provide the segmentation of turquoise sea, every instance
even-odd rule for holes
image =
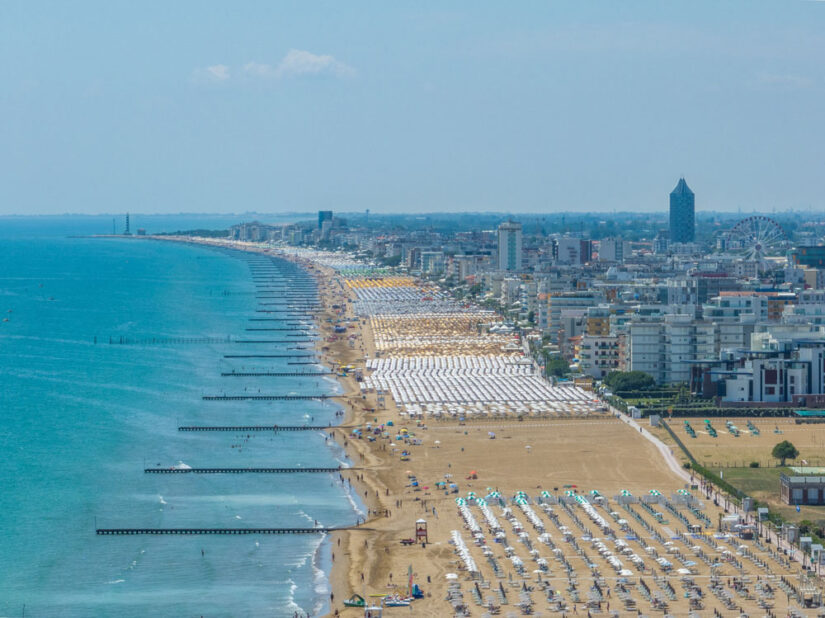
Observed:
[[[337,466],[346,459],[338,447],[316,431],[251,434],[178,432],[177,425],[214,425],[335,423],[337,405],[319,400],[286,402],[202,401],[202,395],[247,392],[315,394],[336,392],[337,385],[326,377],[220,377],[221,372],[244,369],[294,371],[286,359],[224,359],[224,354],[243,352],[278,353],[287,344],[180,343],[116,344],[108,341],[246,337],[257,306],[249,265],[240,254],[166,242],[62,237],[51,224],[50,233],[4,234],[0,230],[0,320],[0,357],[0,616],[292,616],[295,611],[316,616],[327,608],[329,552],[320,535],[276,536],[95,536],[95,527],[297,527],[350,525],[359,514],[360,505],[332,474],[169,475],[143,473],[144,468],[184,463],[193,467]],[[286,262],[278,262],[286,278],[306,277]],[[297,370],[317,370],[308,364]]]

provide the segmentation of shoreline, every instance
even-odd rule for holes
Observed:
[[[665,443],[654,433],[613,410],[602,414],[564,410],[557,415],[487,415],[466,419],[407,416],[393,398],[378,395],[369,380],[363,392],[353,370],[366,371],[366,360],[384,356],[376,352],[376,337],[383,352],[387,327],[355,314],[356,286],[333,260],[314,260],[307,254],[223,240],[164,237],[156,239],[263,254],[289,261],[306,272],[316,285],[320,308],[306,315],[317,327],[318,339],[313,342],[318,365],[331,370],[340,388],[328,397],[342,413],[320,431],[334,440],[338,461],[355,469],[343,487],[357,514],[359,503],[368,509],[363,522],[324,534],[311,554],[311,607],[302,612],[354,618],[363,615],[363,608],[344,608],[341,603],[353,593],[368,599],[406,590],[408,574],[425,592],[410,608],[385,608],[385,615],[444,616],[459,590],[476,595],[476,607],[466,604],[472,615],[481,610],[484,584],[497,583],[501,592],[514,596],[527,585],[569,581],[571,572],[533,570],[534,579],[514,560],[535,560],[540,552],[518,542],[504,548],[503,569],[480,560],[471,567],[460,548],[469,531],[483,537],[498,536],[496,522],[480,530],[464,505],[478,492],[486,500],[498,493],[497,503],[516,532],[536,521],[507,505],[520,504],[522,494],[535,505],[568,504],[567,498],[597,495],[592,504],[607,506],[612,499],[652,533],[639,535],[631,529],[633,540],[668,554],[680,524],[665,512],[654,512],[652,503],[668,505],[667,493],[697,489]],[[777,539],[753,549],[771,568],[756,564],[774,576],[794,577],[791,566],[769,548]],[[559,508],[549,520],[561,532],[576,526],[588,532],[569,508]],[[699,505],[710,517],[702,530],[711,530],[730,511],[713,500]],[[761,575],[752,565],[738,566],[739,572],[719,563],[730,588],[730,577]],[[418,519],[425,518],[429,536],[424,543],[401,543],[416,535]],[[616,581],[613,565],[592,554],[608,582]],[[554,611],[563,611],[582,603],[574,589]],[[688,573],[703,580],[709,576],[703,563],[693,560]],[[674,615],[683,616],[688,604],[683,598],[672,598]],[[418,332],[427,336],[441,316],[427,317]],[[383,426],[383,437],[359,431],[367,423]],[[656,565],[638,567],[638,576],[656,576]],[[716,535],[706,531],[701,538],[717,552]],[[482,537],[472,543],[500,554],[501,546],[488,549]],[[460,349],[442,347],[440,354],[458,356]],[[676,582],[675,575],[663,568],[662,580]],[[647,501],[643,496],[656,493],[662,500]],[[572,576],[589,572],[577,564]],[[403,349],[396,358],[417,356]],[[707,595],[708,607],[719,604]],[[633,502],[622,502],[619,496],[630,496]],[[557,502],[543,502],[539,494]],[[400,449],[411,451],[400,458]],[[348,365],[353,371],[339,372]]]
[[[360,399],[360,387],[352,376],[342,377],[337,374],[336,368],[350,363],[340,346],[331,346],[325,351],[324,320],[333,315],[327,287],[334,285],[335,273],[320,266],[308,264],[296,256],[262,249],[252,243],[217,241],[213,239],[187,238],[171,236],[130,237],[137,240],[156,240],[262,254],[292,262],[311,274],[316,283],[319,298],[324,308],[311,317],[319,333],[314,347],[319,365],[334,372],[332,376],[326,376],[339,385],[340,392],[329,397],[343,412],[338,422],[323,430],[337,445],[350,467],[356,467],[359,458],[364,462],[366,449],[360,448],[355,441],[349,439],[345,430],[359,422],[353,401]],[[318,545],[311,557],[312,565],[324,574],[326,586],[325,592],[317,595],[318,603],[312,610],[326,616],[335,616],[335,603],[348,597],[350,593],[346,591],[350,585],[348,574],[352,567],[351,554],[361,555],[360,546],[355,546],[355,533],[360,532],[356,524],[349,529],[328,533]],[[377,498],[379,483],[378,478],[373,478],[369,468],[358,466],[363,468],[360,480],[354,479],[346,492],[356,520],[360,519],[362,526],[370,523],[370,513],[383,507]],[[359,320],[357,329],[358,335],[363,341],[363,334]],[[366,566],[363,557],[354,562]],[[350,449],[355,450],[355,457],[351,454]],[[317,585],[313,577],[313,588]],[[365,528],[363,534],[371,531]]]
[[[442,616],[445,609],[442,599],[443,577],[452,569],[452,548],[442,541],[453,527],[448,516],[439,521],[436,511],[451,512],[455,505],[453,497],[425,491],[422,496],[412,496],[401,466],[391,457],[386,444],[351,438],[348,429],[370,422],[383,424],[392,419],[398,431],[405,427],[411,432],[417,429],[415,421],[401,417],[391,396],[380,410],[375,393],[363,394],[352,373],[344,377],[337,375],[337,367],[348,365],[364,370],[364,357],[376,358],[369,320],[359,318],[352,313],[351,302],[357,299],[355,292],[342,284],[342,279],[332,268],[308,261],[297,254],[261,247],[253,243],[208,239],[162,237],[158,239],[260,253],[291,261],[314,273],[322,309],[313,316],[319,337],[315,347],[320,364],[333,370],[343,392],[330,398],[344,410],[340,423],[326,430],[349,460],[361,470],[352,478],[352,488],[368,513],[361,525],[333,532],[318,547],[329,553],[331,567],[328,579],[330,595],[324,603],[329,609],[325,616],[362,617],[363,608],[344,608],[342,602],[354,593],[369,599],[370,594],[387,594],[406,589],[406,571],[413,570],[415,582],[425,589],[425,598],[415,601],[415,616]],[[459,429],[452,421],[426,420],[438,435],[430,436],[425,423],[420,435],[427,443],[416,448],[414,460],[421,457],[444,470],[451,468],[446,452],[434,450],[432,438],[446,439],[450,433],[482,432],[481,427],[489,424],[502,425],[496,432],[518,434],[518,430],[529,430],[537,424],[535,418],[519,424],[513,418],[491,419],[471,422]],[[327,320],[339,317],[331,307],[346,296],[344,318],[353,319],[347,333],[356,335],[357,347],[350,348],[345,341],[326,342],[335,331]],[[431,534],[430,543],[400,550],[399,539],[412,536],[414,522],[422,516],[427,518]],[[585,436],[591,423],[611,419],[616,426],[623,424],[610,415],[574,419],[545,419],[539,423],[564,423],[581,427]],[[514,481],[508,469],[489,469],[498,480],[477,483],[505,487]],[[469,488],[475,487],[457,474],[456,481]],[[393,568],[399,577],[393,582]]]

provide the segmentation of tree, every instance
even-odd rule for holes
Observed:
[[[380,262],[385,266],[392,267],[396,267],[400,265],[401,261],[401,254],[387,257],[380,258]]]
[[[649,389],[655,385],[655,381],[653,377],[646,373],[641,371],[634,371],[626,372],[612,371],[604,378],[604,382],[615,391],[633,391]]]
[[[772,450],[772,457],[781,460],[781,465],[785,467],[786,459],[795,459],[799,454],[798,449],[790,442],[785,440],[775,445]]]
[[[557,355],[547,356],[545,363],[545,371],[547,376],[563,377],[565,375],[570,371],[568,362],[561,356]]]

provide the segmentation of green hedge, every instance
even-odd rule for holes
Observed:
[[[712,407],[704,408],[674,405],[665,407],[653,407],[640,408],[641,415],[645,417],[655,414],[666,417],[671,409],[674,416],[700,418],[727,417],[754,417],[773,418],[788,417],[792,415],[793,410],[789,408],[726,408]]]
[[[617,396],[629,399],[642,399],[649,398],[656,399],[675,398],[679,392],[678,390],[630,390],[626,391],[614,391]]]
[[[695,472],[726,492],[732,497],[732,501],[737,505],[741,505],[741,500],[746,494],[723,479],[718,475],[710,470],[699,464],[694,462],[690,466]]]

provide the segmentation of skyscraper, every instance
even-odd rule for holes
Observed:
[[[513,271],[521,270],[522,254],[522,224],[514,222],[507,222],[500,224],[498,230],[498,266],[500,270]]]
[[[333,217],[333,211],[318,211],[318,229],[322,229],[325,221],[332,221]]]
[[[670,243],[690,243],[695,241],[695,208],[694,193],[687,185],[684,178],[680,178],[675,188],[670,194],[670,208],[669,212],[670,226]]]

